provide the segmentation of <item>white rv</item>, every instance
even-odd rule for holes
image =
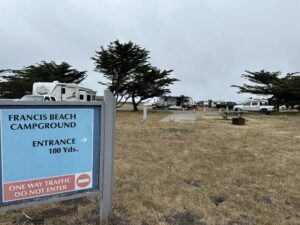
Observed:
[[[79,86],[76,84],[64,83],[60,83],[57,81],[53,81],[55,82],[37,82],[33,84],[32,95],[26,95],[21,98],[20,101],[81,101],[83,102],[96,101],[96,92],[90,89]]]
[[[193,100],[191,97],[185,96],[162,96],[164,97],[159,97],[155,105],[156,108],[164,108],[175,109],[188,108],[192,108],[193,106]]]

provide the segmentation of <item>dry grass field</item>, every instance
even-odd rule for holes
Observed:
[[[224,120],[219,116],[203,116],[193,123],[159,122],[169,113],[163,112],[150,112],[147,121],[143,121],[141,112],[118,111],[117,117],[114,205],[113,214],[107,225],[247,225],[265,224],[263,225],[300,224],[300,115],[254,115],[246,116],[246,126],[231,125],[230,120]],[[0,224],[99,224],[98,215],[98,198],[85,198],[19,210],[4,213],[0,213]],[[34,221],[27,219],[22,212],[32,217]]]

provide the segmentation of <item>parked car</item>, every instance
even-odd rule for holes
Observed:
[[[55,97],[54,96],[46,95],[26,95],[22,97],[19,101],[57,101]]]
[[[215,108],[219,109],[222,108],[227,108],[228,106],[228,109],[233,109],[233,107],[238,103],[234,102],[216,102],[215,104]]]
[[[300,105],[294,105],[294,107],[293,108],[298,110],[300,113]]]
[[[233,108],[233,110],[237,111],[241,110],[239,111],[259,112],[260,112],[264,114],[268,114],[271,112],[277,111],[273,105],[268,105],[268,102],[264,100],[251,100],[241,104],[235,105]]]
[[[281,111],[287,110],[287,107],[284,105],[280,105],[279,108],[279,110],[283,110]]]

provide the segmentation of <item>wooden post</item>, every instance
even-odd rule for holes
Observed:
[[[143,111],[143,120],[147,120],[147,106],[144,106]]]

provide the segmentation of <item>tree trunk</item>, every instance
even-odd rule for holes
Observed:
[[[276,107],[275,111],[278,112],[279,112],[280,104],[276,104],[275,107]]]
[[[135,99],[136,98],[132,97],[132,102],[134,111],[138,111],[138,105],[135,101]]]

